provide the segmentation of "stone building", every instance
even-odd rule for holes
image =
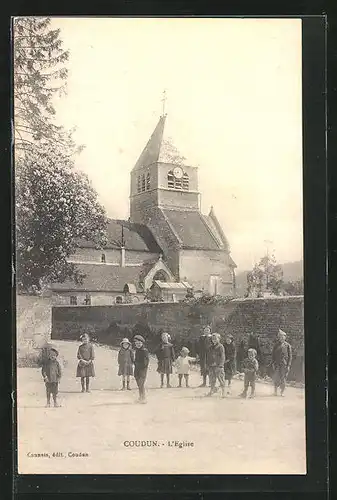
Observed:
[[[108,304],[126,302],[136,302],[144,300],[145,295],[155,281],[160,290],[160,282],[177,283],[188,282],[195,291],[202,291],[215,295],[235,295],[235,264],[231,257],[229,244],[212,207],[208,215],[202,214],[200,208],[200,196],[198,184],[198,168],[185,163],[184,159],[172,144],[164,137],[166,115],[162,115],[149,140],[130,174],[130,217],[128,221],[110,220],[107,231],[108,243],[103,250],[98,250],[92,242],[81,241],[75,255],[70,258],[86,276],[83,283],[79,285],[70,282],[53,284],[52,289],[56,303],[73,304]],[[179,285],[177,289],[184,289]]]

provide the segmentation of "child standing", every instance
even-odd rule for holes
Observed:
[[[95,357],[94,354],[94,349],[88,334],[84,334],[81,336],[82,344],[78,347],[77,357],[79,361],[77,368],[76,377],[81,377],[81,392],[90,392],[89,387],[89,378],[95,376],[95,373],[93,361]]]
[[[157,372],[159,372],[161,377],[161,389],[164,385],[164,375],[166,375],[167,387],[171,387],[170,382],[170,376],[172,373],[172,364],[175,359],[175,355],[173,345],[169,342],[170,337],[169,334],[164,332],[161,337],[161,343],[156,352],[158,361],[158,365]]]
[[[228,384],[227,394],[230,394],[231,390],[231,383],[232,379],[235,374],[236,370],[236,349],[233,337],[232,335],[227,335],[226,340],[224,345],[225,353],[225,363],[224,368],[225,376],[225,380]]]
[[[216,386],[216,382],[218,379],[220,384],[221,390],[221,397],[224,398],[225,396],[225,377],[224,373],[225,353],[224,347],[221,343],[221,336],[217,333],[213,333],[211,339],[212,342],[209,348],[208,353],[207,360],[209,372],[210,386],[211,386],[210,391],[206,396],[211,396],[217,391]]]
[[[134,376],[138,387],[139,393],[139,397],[138,402],[143,404],[146,403],[145,394],[145,384],[147,373],[149,361],[149,354],[148,350],[144,347],[145,339],[141,335],[137,335],[134,337],[135,351],[135,361]]]
[[[118,375],[122,377],[122,386],[121,390],[131,390],[130,385],[130,378],[133,374],[134,354],[132,348],[131,343],[128,338],[124,338],[121,343],[121,348],[118,353],[118,364],[119,366]]]
[[[243,361],[244,381],[244,389],[240,396],[246,399],[247,395],[248,387],[251,386],[251,393],[250,397],[253,398],[255,397],[255,383],[258,370],[259,366],[256,357],[257,353],[255,349],[251,348],[248,351],[248,357]]]
[[[189,380],[190,362],[195,360],[197,358],[195,358],[188,356],[189,352],[189,350],[187,347],[183,347],[176,361],[176,366],[178,375],[179,385],[178,387],[182,387],[182,380],[184,376],[186,387],[189,387]]]
[[[58,385],[61,378],[61,368],[59,363],[57,359],[58,351],[54,348],[50,348],[49,351],[48,359],[45,359],[42,366],[42,375],[45,383],[46,389],[47,402],[46,407],[50,407],[50,399],[52,394],[54,404],[54,408],[55,407],[61,406],[57,403]]]

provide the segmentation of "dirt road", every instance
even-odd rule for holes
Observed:
[[[205,389],[198,387],[200,380],[198,372],[191,372],[191,388],[158,388],[159,379],[154,361],[150,366],[147,383],[148,391],[148,404],[142,405],[136,404],[137,392],[134,379],[132,383],[132,391],[121,391],[116,362],[117,352],[103,347],[96,347],[96,377],[92,382],[92,393],[79,393],[79,380],[75,378],[77,344],[73,342],[55,342],[66,362],[60,386],[60,396],[61,408],[44,408],[45,402],[44,384],[39,370],[31,368],[18,368],[19,473],[37,473],[69,474],[74,473],[107,474],[139,473],[194,474],[304,474],[306,470],[305,457],[305,425],[304,390],[288,387],[285,398],[272,397],[270,385],[258,384],[256,399],[241,400],[238,396],[242,389],[242,382],[237,380],[233,383],[232,395],[223,400],[217,395],[205,399]],[[177,376],[173,375],[172,384],[177,386]]]

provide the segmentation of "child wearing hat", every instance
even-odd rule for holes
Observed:
[[[81,392],[90,392],[89,387],[89,381],[90,377],[94,377],[95,373],[93,361],[95,357],[93,345],[90,341],[89,335],[86,333],[80,336],[82,343],[78,348],[77,357],[79,361],[77,368],[76,377],[81,378]]]
[[[179,385],[178,387],[182,387],[182,380],[184,376],[186,387],[189,387],[189,378],[190,364],[191,362],[196,360],[196,358],[190,357],[189,354],[189,350],[187,347],[183,347],[175,363],[178,375]]]
[[[255,383],[258,370],[259,366],[256,357],[257,353],[255,349],[251,348],[248,351],[248,357],[243,361],[244,381],[244,389],[240,396],[246,399],[249,386],[251,387],[251,392],[250,397],[253,398],[255,397]]]
[[[137,335],[133,338],[135,346],[134,375],[138,388],[139,392],[139,396],[138,403],[146,403],[145,394],[145,382],[146,380],[149,361],[149,354],[148,350],[144,347],[145,339],[141,335]]]
[[[124,338],[120,343],[121,347],[118,353],[118,363],[119,367],[118,371],[118,375],[122,377],[122,386],[121,390],[131,390],[130,385],[130,378],[133,374],[134,354],[132,350],[132,345],[128,338]]]
[[[61,378],[61,368],[57,359],[58,351],[53,347],[49,349],[48,359],[45,359],[42,366],[42,374],[45,384],[46,388],[46,392],[47,402],[46,407],[50,407],[50,400],[52,394],[54,404],[54,408],[60,406],[57,401],[58,388],[59,382]]]

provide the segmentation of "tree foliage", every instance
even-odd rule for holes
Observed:
[[[264,292],[269,292],[275,295],[280,295],[283,287],[283,274],[282,267],[278,265],[274,256],[275,255],[266,255],[260,259],[259,263],[255,265],[252,271],[247,274],[247,295],[261,297]]]
[[[105,242],[106,219],[104,210],[97,201],[97,195],[87,177],[74,167],[74,154],[82,148],[76,148],[71,132],[56,124],[53,100],[65,93],[68,73],[66,65],[69,55],[68,51],[64,50],[59,29],[52,29],[51,18],[33,17],[18,17],[13,20],[14,42],[14,139],[15,153],[16,217],[17,285],[20,291],[36,292],[52,281],[64,282],[67,278],[79,283],[83,277],[67,259],[75,250],[80,239],[90,240],[99,246],[103,246]]]
[[[71,154],[76,150],[71,131],[67,131],[55,123],[55,109],[53,103],[53,99],[64,94],[66,90],[66,83],[68,71],[65,65],[69,57],[68,51],[64,51],[59,29],[51,29],[51,19],[39,17],[18,17],[13,19],[14,49],[14,134],[16,156],[26,151],[39,146],[39,141],[62,145],[65,154]]]
[[[304,293],[304,287],[303,278],[299,280],[286,282],[283,287],[284,290],[287,295],[297,296],[298,295],[303,295]]]
[[[64,157],[57,147],[42,146],[38,149],[34,149],[17,160],[16,179],[16,217],[17,283],[18,289],[35,292],[51,281],[65,282],[68,278],[80,283],[83,276],[67,259],[75,250],[81,239],[92,241],[100,248],[106,243],[105,236],[106,219],[104,210],[97,200],[97,196],[88,178],[85,174],[74,169],[73,159]]]

